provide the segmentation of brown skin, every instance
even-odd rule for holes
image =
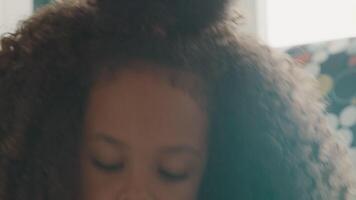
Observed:
[[[81,153],[82,182],[83,200],[97,200],[101,199],[110,200],[118,199],[137,200],[197,200],[197,194],[204,170],[207,157],[207,114],[197,102],[181,89],[176,88],[169,84],[166,78],[167,74],[164,70],[160,72],[142,68],[138,70],[127,70],[116,72],[112,78],[103,75],[92,88],[85,118],[84,129],[84,140]],[[137,62],[133,65],[146,65],[143,63]]]

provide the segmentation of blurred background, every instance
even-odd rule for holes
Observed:
[[[346,143],[350,148],[350,152],[353,156],[356,166],[356,38],[356,0],[239,0],[239,11],[244,17],[242,21],[241,29],[256,38],[260,41],[269,45],[272,47],[290,54],[294,59],[303,64],[306,70],[310,73],[318,80],[320,90],[329,102],[327,117],[329,121],[329,125],[341,143]],[[51,0],[0,0],[0,34],[13,31],[19,22],[27,17],[42,6],[51,2]]]
[[[316,42],[338,39],[356,36],[356,0],[261,0],[239,0],[239,11],[245,16],[244,23],[244,28],[248,33],[252,34],[266,43],[274,47],[285,47]],[[23,19],[30,15],[33,11],[46,4],[55,0],[0,0],[0,33],[13,30],[19,20]]]

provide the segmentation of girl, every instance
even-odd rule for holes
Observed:
[[[0,200],[57,200],[72,199],[95,200],[266,200],[349,200],[354,187],[345,147],[335,142],[331,135],[324,118],[324,102],[316,91],[314,81],[285,56],[276,53],[237,32],[238,28],[230,19],[227,9],[231,3],[226,0],[99,0],[89,3],[55,3],[40,10],[22,24],[15,33],[9,34],[1,39],[0,68]]]

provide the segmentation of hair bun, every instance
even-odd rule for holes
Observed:
[[[120,23],[121,27],[128,25],[130,28],[135,27],[150,27],[154,30],[163,34],[169,34],[190,33],[199,31],[223,18],[227,4],[229,0],[95,0],[94,6],[105,16],[109,16],[116,20],[116,23]]]

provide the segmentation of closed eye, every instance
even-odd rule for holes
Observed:
[[[162,179],[166,180],[164,181],[169,181],[174,182],[183,181],[189,177],[189,174],[185,172],[181,173],[176,173],[170,172],[167,170],[160,168],[159,167],[158,172]]]
[[[118,172],[122,170],[124,168],[124,164],[122,163],[115,163],[111,164],[105,163],[94,158],[92,160],[92,164],[98,169],[102,171],[108,172],[110,173],[114,172]]]

